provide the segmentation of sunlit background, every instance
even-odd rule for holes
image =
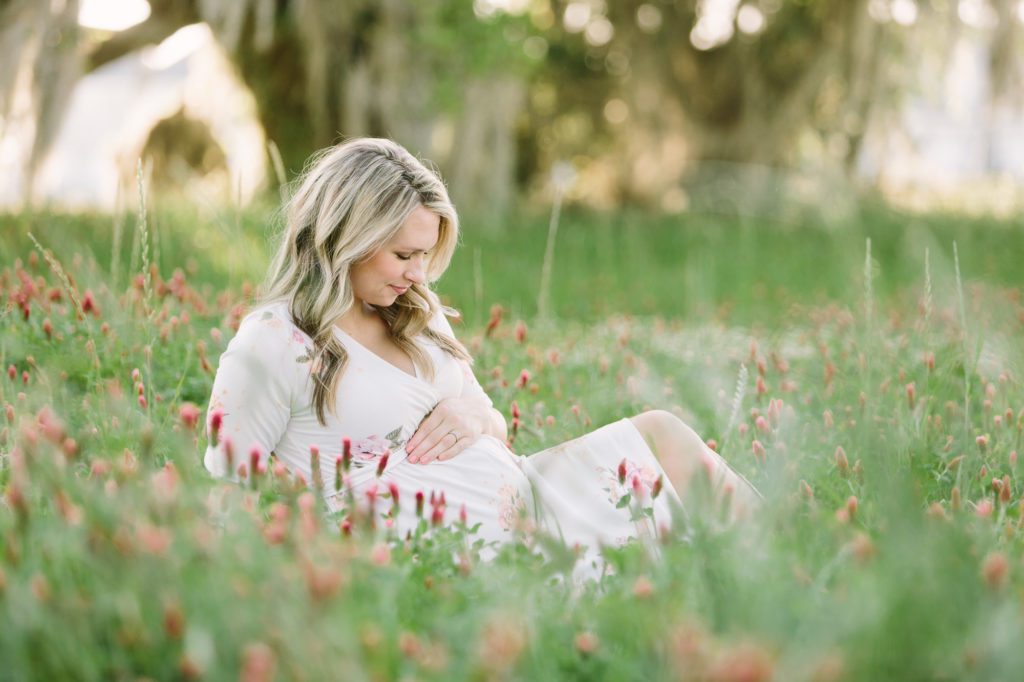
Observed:
[[[348,135],[391,136],[440,165],[460,205],[504,212],[518,202],[546,202],[555,163],[570,163],[576,172],[569,200],[599,208],[639,205],[667,212],[734,206],[752,196],[786,194],[811,202],[817,196],[869,190],[905,207],[1011,214],[1024,198],[1024,0],[839,0],[810,3],[775,0],[614,1],[596,0],[430,0],[418,3],[246,0],[165,1],[125,0],[50,0],[7,4],[0,41],[0,206],[116,209],[132,189],[139,157],[162,192],[206,204],[247,203],[295,174],[312,151]]]

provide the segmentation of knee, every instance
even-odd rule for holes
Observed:
[[[680,427],[686,428],[684,423],[672,413],[661,409],[645,411],[631,419],[645,438],[661,442],[666,439],[672,438],[674,433],[678,433]]]
[[[644,437],[657,443],[671,443],[688,447],[703,444],[703,440],[695,430],[674,414],[666,410],[658,409],[644,412],[632,418],[638,429]]]

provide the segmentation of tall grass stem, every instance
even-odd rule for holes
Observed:
[[[137,186],[139,199],[138,230],[141,252],[143,284],[143,305],[145,316],[148,320],[152,313],[152,287],[149,256],[148,220],[142,158],[137,161]]]
[[[268,140],[267,145],[269,156],[270,156],[278,185],[278,190],[282,203],[287,201],[288,197],[287,178],[282,156],[278,147],[273,140]]]
[[[968,359],[967,325],[965,300],[959,259],[957,243],[954,239],[953,244],[955,279],[957,292],[962,341],[962,356],[964,383],[963,407],[964,415],[964,444],[965,452],[970,452],[970,371]],[[961,474],[965,467],[961,465],[957,470],[957,479],[956,484],[959,488],[961,481]]]
[[[546,319],[549,313],[551,280],[556,238],[559,224],[560,212],[564,189],[556,183],[554,199],[550,220],[542,269],[541,281],[537,307],[539,318]]]

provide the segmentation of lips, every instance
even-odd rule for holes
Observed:
[[[408,289],[408,287],[399,287],[392,285],[390,285],[393,290],[398,294],[400,295],[405,293]]]

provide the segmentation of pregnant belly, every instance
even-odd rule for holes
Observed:
[[[351,482],[355,498],[360,506],[366,506],[367,492],[375,485],[379,496],[375,504],[375,515],[385,515],[391,511],[391,501],[379,498],[393,482],[399,490],[398,513],[392,517],[400,536],[420,522],[415,512],[415,497],[417,492],[422,492],[426,500],[440,498],[444,494],[446,508],[440,512],[445,523],[456,521],[464,508],[469,527],[479,524],[478,536],[488,541],[510,540],[518,518],[533,509],[531,486],[521,467],[521,457],[510,452],[501,441],[490,436],[483,436],[452,459],[424,465],[409,463],[401,452],[401,460],[391,464],[378,480],[370,471],[367,477],[361,470],[359,479]],[[327,499],[329,508],[336,511],[344,503],[344,496]],[[432,511],[429,501],[425,506],[424,516],[430,518]]]

